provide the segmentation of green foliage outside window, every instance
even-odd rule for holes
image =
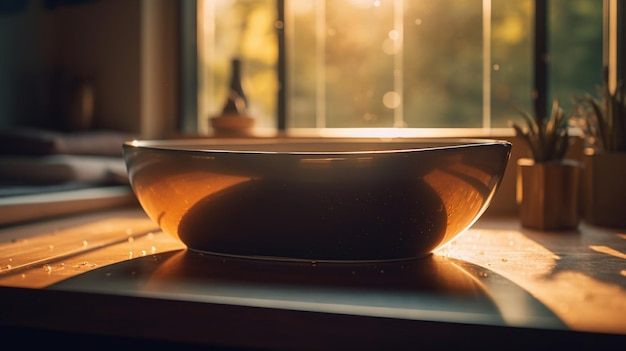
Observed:
[[[533,0],[402,0],[380,1],[342,0],[285,0],[286,8],[287,108],[288,128],[361,128],[365,127],[454,128],[482,128],[486,114],[492,128],[506,128],[511,120],[523,121],[513,106],[531,111],[532,99]],[[276,71],[278,53],[276,35],[276,0],[247,0],[227,1],[198,1],[212,8],[203,19],[204,27],[211,29],[203,42],[202,72],[200,98],[203,102],[199,124],[204,125],[207,117],[221,107],[229,76],[228,67],[232,56],[240,56],[243,61],[244,86],[247,91],[251,113],[256,115],[260,126],[276,127],[278,81]],[[602,0],[551,0],[550,4],[548,36],[549,55],[548,100],[558,99],[566,110],[571,108],[574,96],[584,91],[593,91],[602,81]],[[484,30],[489,30],[488,55],[485,56]],[[485,22],[485,14],[491,19]]]

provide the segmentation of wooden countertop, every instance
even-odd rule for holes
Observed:
[[[375,264],[336,264],[309,262],[275,262],[196,254],[162,232],[136,206],[0,228],[0,325],[12,335],[17,330],[62,333],[65,343],[79,335],[95,335],[109,339],[115,337],[248,348],[291,349],[324,349],[354,346],[360,349],[378,349],[381,341],[391,348],[409,348],[426,341],[444,346],[455,341],[505,342],[514,338],[523,338],[526,347],[541,340],[541,345],[562,345],[564,341],[578,347],[584,343],[614,345],[626,342],[626,232],[581,224],[578,231],[558,232],[540,232],[520,228],[517,218],[485,217],[451,243],[428,258]]]

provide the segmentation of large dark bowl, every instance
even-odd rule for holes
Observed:
[[[502,179],[510,154],[511,144],[505,141],[489,140],[396,139],[390,140],[366,139],[263,139],[140,140],[126,142],[123,147],[130,183],[143,209],[164,231],[181,240],[191,250],[230,255],[284,259],[347,261],[406,259],[428,255],[449,242],[470,227],[487,208]]]

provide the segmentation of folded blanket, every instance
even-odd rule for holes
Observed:
[[[12,128],[8,129],[0,130],[0,155],[46,155],[61,154],[84,155],[117,156],[122,156],[122,144],[126,141],[135,138],[132,134],[123,132],[111,131],[94,131],[63,133],[55,131],[31,128]]]
[[[102,184],[124,184],[128,183],[125,164],[122,157],[74,155],[47,155],[43,156],[0,156],[0,179],[18,181],[23,184],[56,184],[73,182],[77,183]]]
[[[38,195],[55,193],[73,191],[85,189],[91,189],[95,187],[94,184],[86,183],[76,183],[76,182],[56,184],[24,184],[20,182],[15,182],[8,180],[0,179],[0,201],[4,198],[6,198],[29,195]],[[105,187],[118,187],[121,185],[105,185]]]

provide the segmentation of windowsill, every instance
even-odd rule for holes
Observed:
[[[274,128],[263,128],[259,127],[254,129],[249,133],[249,137],[303,138],[379,138],[383,139],[394,138],[510,138],[515,136],[513,128],[291,128],[286,131],[278,131]],[[208,135],[199,134],[185,136],[190,138],[197,137],[201,138],[208,137],[215,137],[210,131]]]

